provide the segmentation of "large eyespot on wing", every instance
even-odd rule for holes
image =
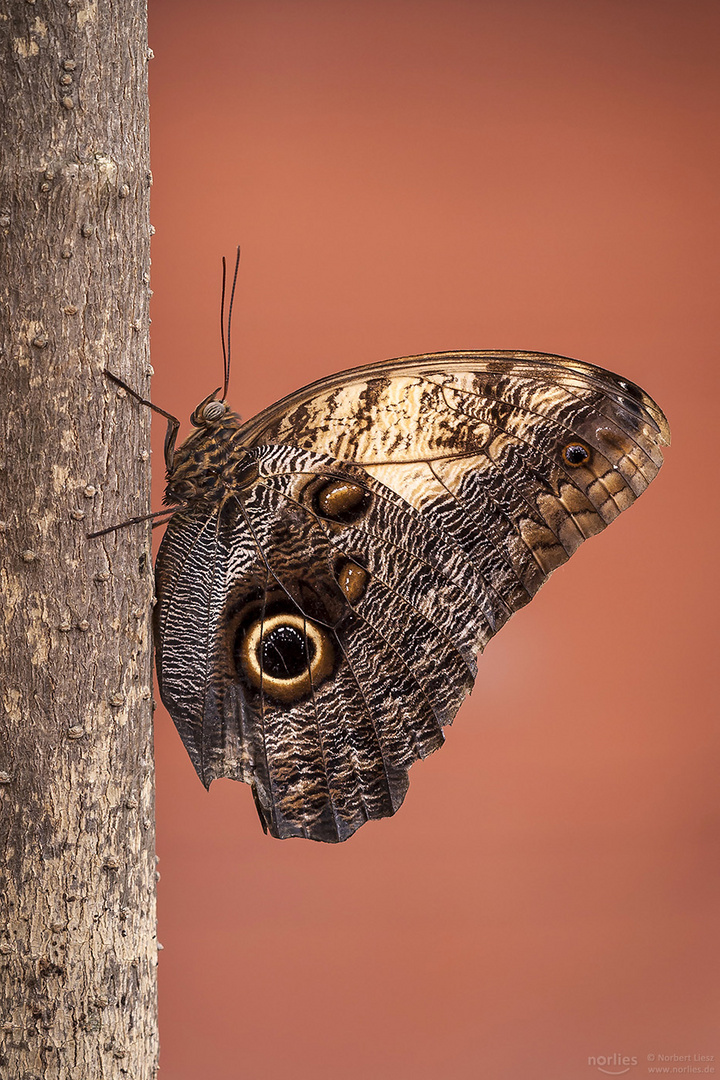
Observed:
[[[284,606],[270,615],[265,607],[248,619],[239,627],[234,645],[236,669],[242,673],[255,690],[271,699],[287,704],[291,704],[311,695],[316,687],[332,675],[335,665],[335,648],[333,638],[327,629],[309,620],[298,612]]]

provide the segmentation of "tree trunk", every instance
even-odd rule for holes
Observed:
[[[3,248],[0,377],[2,444],[0,495],[3,609],[0,626],[0,850],[5,875],[0,896],[0,1075],[9,1078],[151,1078],[157,1070],[154,803],[151,733],[151,564],[148,525],[135,525],[100,539],[87,539],[87,533],[149,510],[149,413],[103,377],[105,366],[147,396],[151,370],[148,363],[149,191],[146,0],[11,0],[1,17],[0,220]]]

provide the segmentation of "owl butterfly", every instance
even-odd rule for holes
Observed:
[[[170,423],[166,445],[167,503],[174,508],[157,558],[155,632],[160,692],[203,784],[226,776],[251,784],[263,828],[277,838],[300,836],[324,842],[343,842],[368,820],[393,815],[405,799],[409,766],[437,749],[476,676],[476,654],[584,540],[605,528],[644,491],[662,466],[661,446],[669,443],[669,427],[661,410],[638,386],[601,368],[560,356],[528,352],[468,351],[407,357],[334,374],[280,400],[245,423],[226,404],[218,389],[195,410],[193,434],[175,451],[176,420]]]

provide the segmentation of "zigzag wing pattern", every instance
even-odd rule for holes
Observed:
[[[346,526],[319,515],[314,501],[316,489],[348,482],[360,488],[364,472],[313,454],[277,447],[255,452],[261,473],[246,497],[227,501],[214,533],[218,550],[212,560],[225,577],[203,578],[207,599],[190,609],[196,629],[206,610],[214,613],[205,672],[201,674],[197,642],[177,631],[185,625],[185,595],[196,573],[190,544],[179,557],[171,523],[163,543],[163,566],[175,581],[172,597],[160,603],[159,625],[178,665],[188,670],[184,681],[169,673],[188,698],[163,694],[169,709],[186,724],[184,739],[204,783],[225,775],[252,782],[263,823],[277,837],[297,835],[329,841],[343,840],[365,821],[395,813],[407,790],[407,768],[443,743],[442,727],[451,720],[474,679],[476,645],[490,634],[486,615],[466,588],[469,581],[482,601],[471,562],[450,540],[443,560],[439,536],[412,508],[368,476],[363,488],[377,510]],[[242,644],[261,625],[289,616],[314,629],[318,650],[284,686],[261,677]],[[199,739],[186,718],[199,710],[212,723],[213,739]],[[358,575],[353,586],[344,590],[339,582],[349,565]],[[190,689],[198,683],[208,687],[202,703]],[[221,611],[209,598],[224,595]],[[168,665],[163,660],[163,688],[167,685]]]
[[[202,486],[202,494],[172,518],[158,558],[158,633],[161,691],[203,783],[224,775],[251,783],[263,826],[275,836],[342,842],[367,820],[393,815],[406,795],[409,765],[436,750],[476,675],[476,653],[585,539],[599,532],[644,491],[662,464],[661,446],[670,441],[666,420],[654,402],[633,384],[592,366],[550,355],[473,353],[417,357],[349,372],[309,387],[241,426],[232,414],[211,432],[196,433],[178,452],[177,474]],[[212,442],[212,476],[202,472],[202,438]]]

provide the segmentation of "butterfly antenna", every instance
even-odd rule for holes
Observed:
[[[236,253],[236,259],[232,286],[228,310],[227,327],[227,359],[225,365],[225,378],[222,401],[226,399],[228,389],[230,372],[231,348],[231,325],[233,305],[240,260],[240,246],[238,245]],[[223,258],[223,302],[224,300],[225,272],[225,261]]]
[[[226,285],[226,261],[224,255],[222,258],[222,277],[221,300],[220,325],[221,331],[221,339],[223,356],[224,374],[224,397],[226,393],[229,379],[228,363],[224,327],[224,309]]]

